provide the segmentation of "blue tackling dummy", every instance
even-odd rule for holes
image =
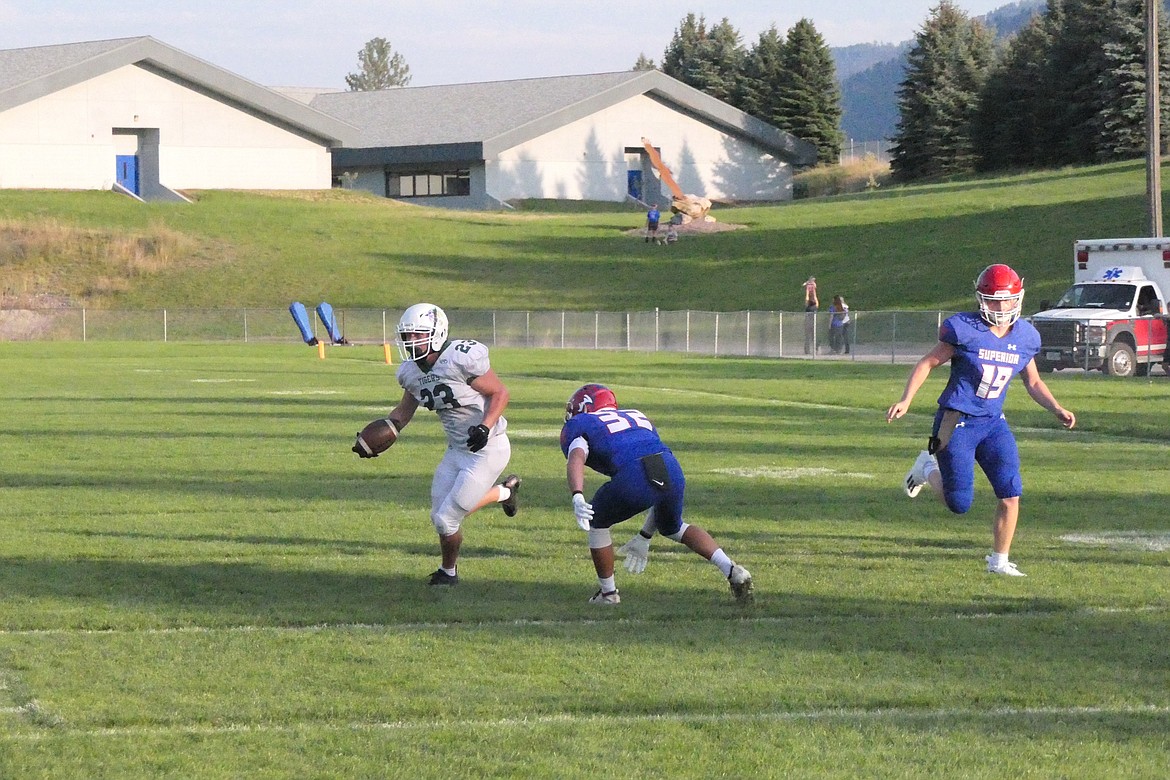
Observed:
[[[305,343],[311,346],[315,346],[318,342],[313,333],[311,326],[311,320],[304,305],[298,301],[293,303],[289,306],[289,311],[297,326]]]
[[[343,344],[347,343],[343,337],[339,328],[331,305],[326,302],[322,302],[316,307],[316,312],[334,344]]]

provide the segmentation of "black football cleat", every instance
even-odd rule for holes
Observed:
[[[517,496],[522,480],[518,475],[513,474],[506,477],[502,485],[510,490],[510,497],[500,503],[507,517],[512,517],[516,515],[518,510],[517,500]]]
[[[428,584],[432,586],[453,586],[459,584],[459,579],[458,575],[449,575],[440,568],[431,574]]]

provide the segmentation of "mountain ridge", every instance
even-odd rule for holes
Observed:
[[[911,39],[896,44],[884,43],[855,44],[843,47],[829,47],[834,60],[842,95],[842,114],[841,127],[847,141],[872,141],[889,139],[894,135],[898,119],[896,92],[903,77],[907,55],[915,41]],[[1022,30],[1032,18],[1046,7],[1044,0],[1017,0],[975,18],[996,31],[996,41],[1002,41]]]

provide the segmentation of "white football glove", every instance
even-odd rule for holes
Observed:
[[[625,556],[624,565],[627,571],[633,574],[639,574],[645,570],[648,560],[650,540],[638,533],[616,551]]]
[[[574,493],[572,497],[572,504],[577,523],[582,530],[587,531],[590,529],[590,521],[593,517],[594,513],[592,505],[587,502],[582,493]]]

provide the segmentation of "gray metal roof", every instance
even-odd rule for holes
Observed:
[[[358,136],[341,154],[357,158],[356,149],[383,150],[411,148],[480,150],[479,159],[492,159],[509,148],[638,95],[646,94],[757,144],[784,159],[800,165],[814,163],[816,147],[656,70],[621,72],[480,83],[323,94],[313,99],[311,105],[360,129]]]
[[[136,65],[199,87],[237,104],[244,109],[318,139],[330,146],[352,141],[356,135],[355,128],[338,119],[167,45],[149,36],[6,50],[0,50],[0,111],[4,111],[127,65]]]

